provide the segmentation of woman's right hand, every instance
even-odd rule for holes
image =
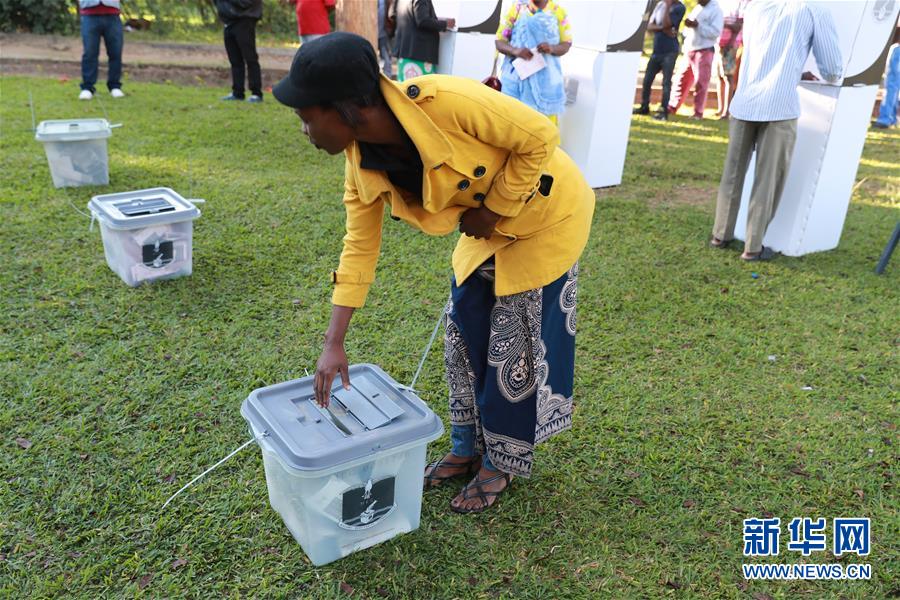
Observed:
[[[316,402],[323,407],[327,407],[330,400],[332,386],[336,375],[340,373],[342,384],[345,389],[350,389],[350,381],[348,367],[348,360],[342,343],[326,343],[317,362],[314,380],[314,391]]]
[[[530,49],[526,48],[517,48],[514,55],[525,60],[529,60],[533,58],[533,54]]]
[[[314,394],[316,402],[323,407],[327,407],[330,400],[332,384],[336,375],[340,372],[343,385],[345,389],[350,389],[350,382],[347,357],[344,348],[344,341],[351,317],[355,309],[351,307],[333,305],[329,326],[324,337],[323,349],[317,362],[314,380]]]

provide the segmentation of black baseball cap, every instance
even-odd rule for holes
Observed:
[[[379,85],[379,67],[374,49],[368,40],[358,35],[346,32],[334,32],[302,44],[294,56],[288,76],[279,81],[272,89],[274,97],[281,103],[293,108],[304,108],[333,101],[360,97],[373,92]]]

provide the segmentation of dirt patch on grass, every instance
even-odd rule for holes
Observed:
[[[130,81],[162,83],[171,83],[183,85],[200,85],[224,87],[230,87],[231,78],[229,68],[223,67],[148,64],[125,65],[125,86]],[[64,82],[73,80],[76,86],[81,77],[80,64],[67,61],[36,61],[24,59],[0,60],[0,71],[4,75],[27,75],[58,78]],[[272,85],[288,73],[279,69],[262,69],[264,89]],[[99,69],[98,88],[103,88],[106,74],[105,63]]]
[[[124,86],[130,81],[169,83],[184,85],[204,85],[228,88],[231,82],[230,70],[224,46],[213,44],[198,44],[132,41],[128,39],[123,54]],[[81,76],[80,64],[82,49],[81,38],[74,37],[24,34],[0,34],[2,53],[0,60],[0,71],[4,75],[26,75],[57,78],[64,82],[72,80],[77,84]],[[272,85],[287,74],[294,52],[293,48],[276,48],[258,47],[264,87]],[[99,87],[104,87],[107,65],[106,52],[101,52],[100,60]]]
[[[866,200],[883,201],[895,205],[900,205],[900,186],[895,185],[891,180],[885,177],[873,176],[867,176],[857,181],[854,185],[851,196],[853,200],[857,200],[866,201]]]
[[[689,206],[692,207],[711,207],[715,205],[717,193],[717,186],[711,184],[704,186],[687,185],[677,185],[667,191],[660,191],[653,197],[647,199],[648,205],[653,208],[669,208]]]

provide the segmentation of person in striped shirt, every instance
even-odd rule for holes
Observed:
[[[746,173],[752,153],[756,151],[755,174],[748,210],[743,260],[751,261],[772,259],[776,253],[762,244],[766,229],[777,208],[788,172],[796,138],[800,106],[797,87],[801,79],[817,79],[813,74],[802,72],[811,51],[823,79],[831,83],[839,82],[843,74],[843,60],[833,19],[828,10],[805,0],[754,0],[747,8],[744,18],[744,48],[739,85],[730,108],[729,144],[718,194],[715,219],[710,246],[724,249],[732,241]]]

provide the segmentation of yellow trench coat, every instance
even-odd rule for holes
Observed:
[[[457,229],[462,212],[483,203],[501,217],[491,238],[484,240],[461,235],[451,260],[458,285],[463,283],[488,257],[495,256],[495,294],[508,295],[547,285],[565,273],[577,260],[586,244],[595,203],[595,195],[572,160],[558,147],[558,130],[547,118],[523,104],[471,79],[431,74],[398,84],[382,77],[380,87],[387,103],[420,153],[424,167],[423,192],[421,200],[394,186],[383,171],[360,169],[360,149],[355,142],[346,149],[345,181],[346,233],[338,270],[333,273],[333,304],[361,308],[373,281],[381,243],[384,206],[389,206],[391,215],[431,235],[446,235]],[[541,175],[552,176],[552,184],[547,191],[547,176],[541,186]]]

